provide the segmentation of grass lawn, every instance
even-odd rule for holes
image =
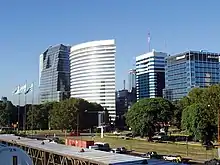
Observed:
[[[105,136],[102,140],[100,137],[96,136],[92,138],[93,137],[87,136],[88,137],[82,136],[84,137],[74,137],[75,139],[77,138],[83,140],[93,140],[97,142],[105,142],[109,143],[112,148],[117,147],[126,147],[127,149],[134,150],[137,152],[140,152],[145,153],[149,151],[155,151],[160,154],[180,155],[183,157],[187,157],[191,158],[195,160],[202,160],[216,158],[217,156],[217,149],[210,150],[206,150],[204,147],[195,145],[174,144],[161,143],[157,143],[149,142],[141,140],[133,140],[135,139],[130,140],[126,140],[118,138],[106,137]]]

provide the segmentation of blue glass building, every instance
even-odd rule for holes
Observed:
[[[214,84],[218,84],[220,82],[219,69],[219,53],[214,53],[202,51],[188,51],[172,56],[170,56],[166,58],[165,74],[165,88],[163,92],[164,97],[172,101],[181,99],[182,98],[187,95],[190,90],[195,87],[203,87],[201,88],[207,87]]]
[[[157,52],[153,50],[153,51],[136,57],[136,84],[137,100],[143,98],[149,98],[162,97],[163,95],[163,90],[165,86],[165,58],[168,54],[161,52]]]
[[[69,97],[70,93],[70,63],[69,58],[70,48],[71,47],[60,44],[58,45],[49,47],[44,53],[40,55],[40,68],[39,73],[40,87],[40,102],[53,101],[59,101]]]

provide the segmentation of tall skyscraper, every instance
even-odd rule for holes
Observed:
[[[137,99],[145,98],[149,98],[162,97],[163,91],[164,86],[165,88],[165,58],[167,54],[163,52],[156,52],[154,49],[153,51],[136,57],[136,81]]]
[[[214,84],[220,83],[220,76],[219,78],[220,66],[219,60],[220,54],[218,53],[214,53],[203,51],[187,51],[182,53],[171,56],[166,57],[166,64],[165,71],[166,69],[165,82],[164,97],[172,101],[181,99],[182,97],[187,96],[188,93],[192,88],[197,87],[207,87]]]
[[[103,40],[99,41],[95,41],[84,43],[77,45],[71,47],[70,60],[70,66],[71,72],[70,70],[71,84],[71,97],[75,97],[82,98],[90,102],[95,102],[100,104],[107,109],[112,120],[114,120],[116,115],[115,104],[115,60],[116,46],[114,40]]]
[[[59,101],[69,97],[70,93],[70,68],[69,57],[70,47],[62,44],[58,44],[60,45],[51,46],[43,53],[40,55],[39,76],[40,81],[39,85],[40,89],[40,102],[53,101]]]
[[[129,78],[128,76],[129,82],[129,86],[128,90],[131,91],[132,91],[133,88],[136,88],[136,70],[134,69],[130,69],[129,72]]]

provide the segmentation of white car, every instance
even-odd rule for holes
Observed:
[[[177,162],[181,162],[181,158],[182,160],[181,156],[177,155],[178,156],[166,155],[168,156],[163,156],[163,159],[167,161]]]
[[[121,135],[121,133],[116,131],[114,131],[113,134],[116,135]]]
[[[115,148],[117,149],[113,149],[109,152],[114,153],[119,153],[117,154],[121,153],[121,149],[119,148]]]
[[[98,150],[100,148],[96,145],[92,146],[89,146],[89,149]]]

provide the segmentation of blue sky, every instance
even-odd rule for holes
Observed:
[[[1,72],[0,85],[0,95],[6,96],[13,101],[15,101],[11,94],[16,85],[25,83],[25,80],[38,83],[38,70],[39,54],[45,50],[50,45],[61,43],[73,45],[79,43],[93,40],[110,39],[116,39],[117,48],[116,61],[116,85],[117,89],[123,88],[123,79],[127,80],[128,76],[128,70],[134,66],[134,57],[148,51],[147,40],[147,33],[151,32],[151,47],[157,50],[172,53],[184,51],[189,49],[198,50],[203,49],[211,51],[220,52],[220,15],[218,10],[220,5],[220,1],[216,0],[208,1],[196,1],[186,0],[182,1],[168,0],[84,0],[37,0],[33,1],[27,0],[23,0],[17,1],[13,0],[1,1],[0,10],[0,68]]]

